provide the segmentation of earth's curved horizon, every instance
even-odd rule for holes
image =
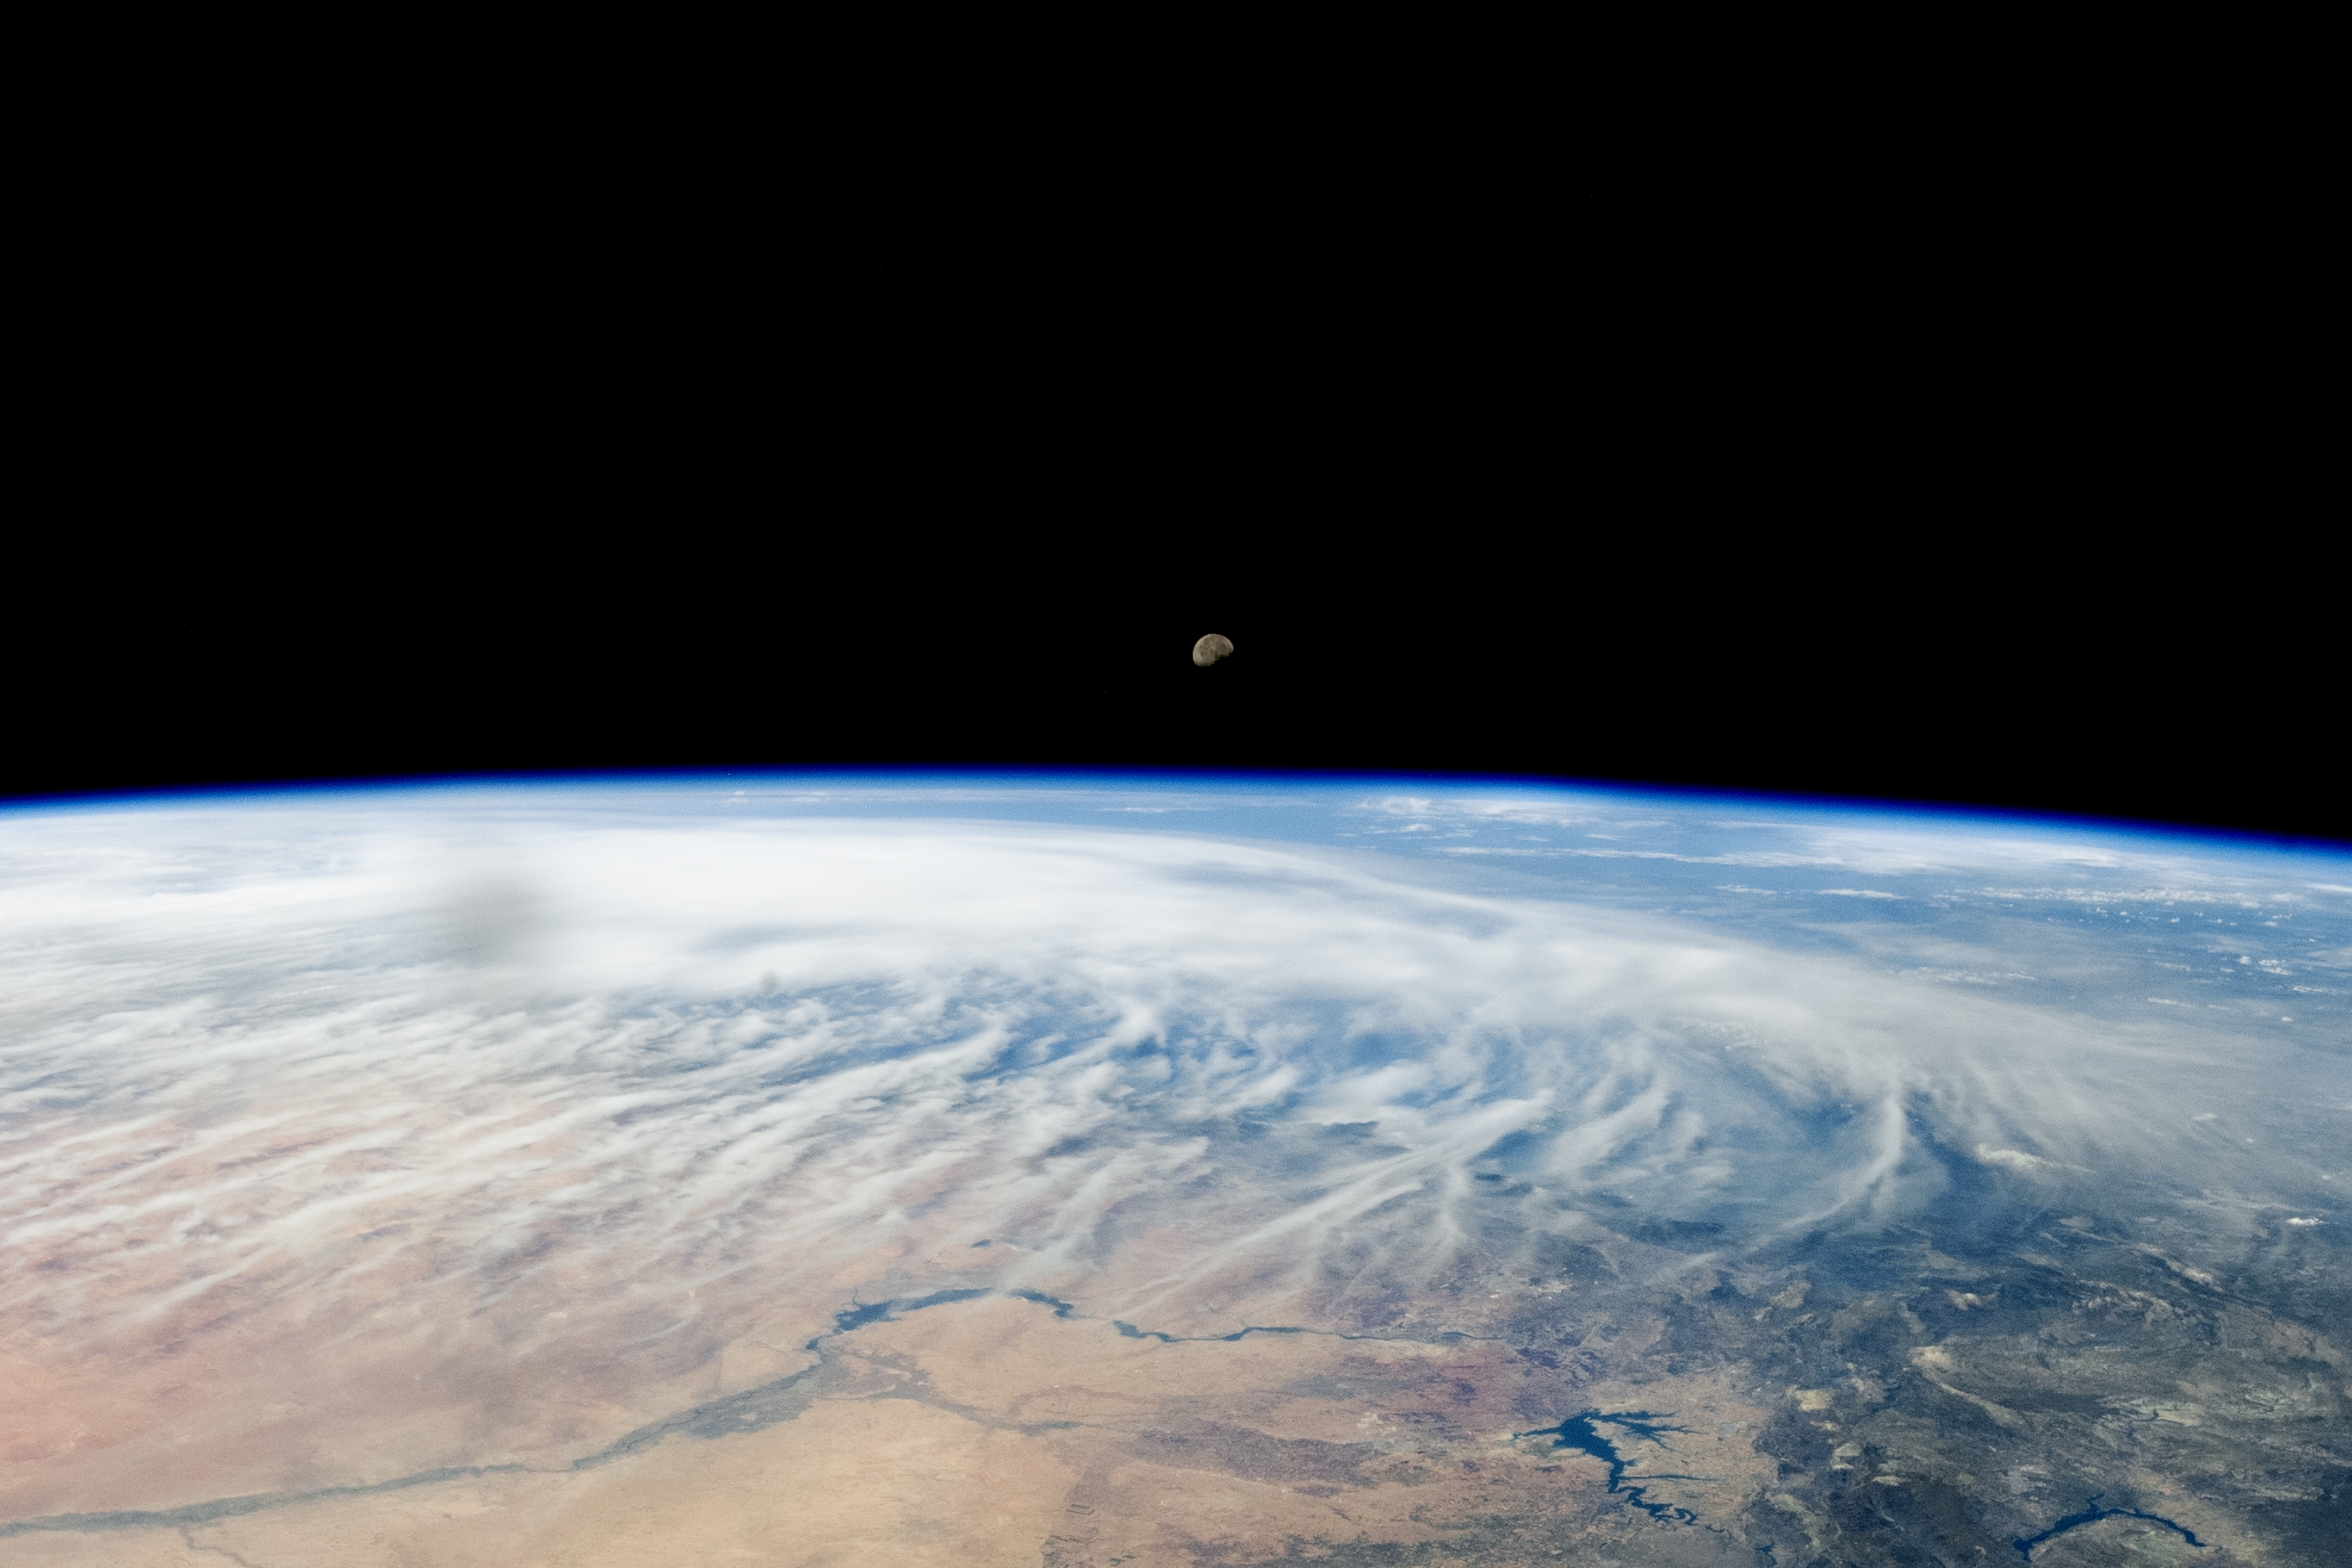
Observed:
[[[2343,1563],[2352,1437],[2342,1191],[2352,1171],[2352,849],[2132,825],[1507,781],[907,771],[324,786],[1,807],[0,1365],[0,1556],[24,1564],[1000,1563],[1004,1564]]]

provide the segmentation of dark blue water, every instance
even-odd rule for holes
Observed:
[[[2065,1531],[2111,1517],[2129,1517],[2158,1524],[2178,1533],[2191,1545],[2202,1549],[2209,1544],[2200,1542],[2189,1530],[2169,1520],[2137,1510],[2119,1508],[2099,1509],[2099,1493],[2088,1498],[2088,1505],[2084,1510],[2061,1519],[2048,1529],[2034,1536],[2017,1539],[2012,1543],[2029,1563],[2035,1547]]]
[[[885,1300],[877,1303],[859,1305],[835,1315],[834,1334],[846,1333],[877,1322],[891,1321],[895,1313],[916,1310],[940,1304],[971,1300],[990,1294],[986,1289],[940,1290],[919,1298]],[[818,1340],[811,1341],[806,1348],[814,1351],[820,1340],[827,1336],[821,1335]]]
[[[1664,1448],[1664,1434],[1686,1433],[1689,1429],[1664,1424],[1671,1413],[1626,1412],[1608,1413],[1590,1409],[1552,1427],[1514,1434],[1515,1437],[1550,1436],[1555,1437],[1554,1448],[1571,1448],[1601,1459],[1608,1468],[1608,1492],[1623,1492],[1629,1503],[1655,1519],[1695,1525],[1697,1517],[1689,1510],[1663,1504],[1654,1504],[1644,1500],[1645,1485],[1625,1485],[1622,1479],[1627,1467],[1615,1444],[1599,1433],[1592,1423],[1603,1420]],[[1657,1475],[1650,1479],[1702,1478],[1675,1475]]]
[[[1114,1327],[1122,1337],[1133,1339],[1156,1339],[1167,1344],[1178,1342],[1175,1337],[1161,1331],[1139,1330],[1136,1325],[1121,1321],[1114,1321]]]
[[[1253,1334],[1303,1334],[1352,1341],[1385,1342],[1406,1337],[1377,1334],[1353,1334],[1287,1325],[1251,1325],[1232,1333],[1205,1336],[1178,1336],[1157,1331],[1145,1330],[1124,1321],[1112,1320],[1112,1325],[1122,1337],[1132,1339],[1154,1339],[1165,1343],[1195,1343],[1236,1342]],[[1483,1336],[1448,1331],[1428,1336],[1429,1342],[1451,1344],[1475,1340],[1493,1340],[1498,1336]],[[1015,1297],[1051,1304],[1049,1299],[1017,1290],[1010,1293]]]
[[[892,1303],[887,1300],[878,1303],[861,1305],[835,1315],[834,1332],[837,1334],[852,1331],[877,1321],[886,1321],[891,1314]]]
[[[1295,1326],[1249,1326],[1233,1333],[1213,1336],[1174,1336],[1157,1331],[1145,1331],[1125,1321],[1114,1321],[1113,1325],[1121,1336],[1131,1339],[1155,1339],[1166,1343],[1236,1342],[1253,1333],[1274,1334],[1297,1334],[1316,1331]],[[1371,1336],[1326,1334],[1321,1337],[1353,1338],[1367,1338]]]

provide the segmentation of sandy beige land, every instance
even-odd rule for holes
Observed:
[[[1254,1334],[1236,1342],[1162,1344],[1001,1295],[929,1308],[826,1341],[825,1391],[792,1417],[731,1436],[675,1435],[596,1468],[482,1475],[362,1497],[291,1504],[184,1528],[29,1532],[8,1542],[12,1563],[86,1565],[241,1562],[257,1568],[309,1566],[725,1564],[1190,1564],[1277,1558],[1289,1543],[1371,1542],[1471,1552],[1462,1562],[1545,1561],[1598,1527],[1604,1474],[1599,1462],[1509,1436],[1554,1377],[1495,1344],[1352,1341],[1311,1334]],[[1706,1378],[1638,1391],[1691,1431],[1664,1468],[1709,1478],[1653,1485],[1650,1500],[1726,1514],[1761,1485],[1769,1468],[1738,1434],[1758,1431],[1765,1414]],[[1575,1398],[1602,1405],[1636,1392],[1595,1385]]]

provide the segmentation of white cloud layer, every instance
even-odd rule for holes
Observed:
[[[0,1078],[0,1309],[49,1334],[96,1341],[171,1317],[311,1295],[457,1293],[487,1311],[560,1279],[575,1293],[651,1272],[681,1283],[808,1271],[898,1233],[941,1245],[1007,1241],[1013,1283],[1084,1279],[1151,1243],[1103,1308],[1137,1311],[1212,1277],[1286,1278],[1343,1292],[1349,1275],[1431,1270],[1593,1228],[1623,1211],[1720,1226],[1727,1247],[1807,1226],[1911,1213],[1965,1165],[2024,1173],[2147,1170],[2168,1092],[2213,1066],[2191,1036],[2086,1028],[1948,986],[1612,911],[1450,892],[1389,879],[1370,857],[1113,829],[896,821],[661,819],[523,801],[438,816],[414,804],[16,817],[0,861],[0,954],[9,976]]]

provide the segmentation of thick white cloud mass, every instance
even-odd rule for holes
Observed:
[[[233,808],[21,817],[11,826],[0,918],[8,978],[0,1175],[11,1195],[0,1258],[0,1310],[73,1343],[301,1301],[533,1303],[529,1334],[561,1334],[568,1301],[647,1278],[683,1287],[809,1272],[900,1232],[936,1246],[1003,1245],[1003,1285],[1097,1290],[1098,1310],[1181,1315],[1238,1279],[1336,1305],[1391,1279],[1539,1260],[1547,1237],[1645,1233],[1722,1256],[1807,1228],[1906,1215],[1969,1168],[2015,1183],[2139,1175],[2163,1158],[2148,1129],[2178,1121],[2177,1088],[2212,1070],[2211,1051],[2158,1024],[2097,1029],[1852,960],[1770,950],[1675,921],[1415,885],[1362,854],[1108,829],[913,821],[643,819],[527,802],[444,816],[398,802],[256,812]]]
[[[623,1559],[772,1532],[785,1556],[864,1561],[890,1540],[963,1563],[1019,1492],[1047,1553],[1073,1528],[1115,1555],[1217,1518],[1220,1561],[1345,1541],[1549,1541],[1676,1561],[1833,1530],[1857,1560],[2009,1550],[2106,1497],[2224,1549],[2340,1473],[2346,1067],[2352,1055],[2352,885],[2344,857],[2160,834],[1862,809],[1512,788],[1462,799],[1317,782],[840,777],[336,792],[0,811],[0,1537],[50,1562],[225,1551],[246,1561]],[[1633,1408],[1675,1414],[1636,1481],[1533,1444]],[[1864,1453],[1968,1508],[1854,1512],[1841,1457]],[[2315,1511],[2264,1551],[2338,1534]],[[1487,1459],[1519,1465],[1501,1517]]]

